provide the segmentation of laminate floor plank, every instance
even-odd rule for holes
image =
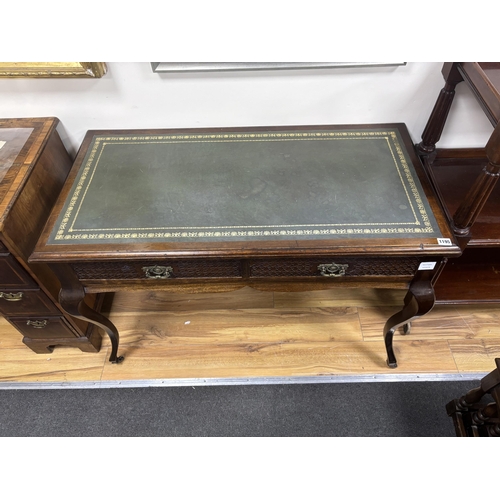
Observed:
[[[402,305],[406,290],[383,289],[347,288],[334,288],[327,290],[321,290],[298,292],[275,292],[274,297],[275,308],[314,307],[362,307],[391,305],[396,306]]]
[[[209,293],[183,293],[167,292],[158,290],[134,292],[118,292],[114,294],[112,304],[108,307],[114,313],[133,315],[140,313],[154,311],[192,311],[219,309],[241,309],[274,308],[274,292],[266,292],[245,287],[231,292]]]
[[[490,372],[496,367],[494,359],[500,357],[500,339],[493,340],[487,339],[473,339],[475,340],[449,341],[450,348],[458,370],[461,372]]]
[[[19,349],[24,347],[24,344],[22,342],[23,335],[16,329],[4,318],[0,316],[0,351],[4,349]]]
[[[106,349],[101,349],[100,353],[83,353],[79,349],[67,348],[55,349],[53,353],[43,354],[37,354],[23,346],[15,349],[6,349],[0,348],[0,382],[93,382],[100,381],[106,359]]]
[[[160,347],[158,346],[146,347],[124,346],[121,353],[126,357],[122,365],[105,365],[103,372],[103,380],[118,380],[134,378],[139,372],[144,379],[195,378],[207,379],[212,378],[283,377],[342,375],[355,373],[360,374],[379,374],[388,372],[383,342],[333,342],[334,343],[296,344],[298,343],[214,345],[207,349],[197,345]],[[427,342],[419,341],[398,346],[397,353],[406,373],[434,373],[438,365],[442,373],[457,373],[457,369],[447,343],[443,341]]]
[[[462,306],[458,307],[457,311],[466,323],[475,333],[475,338],[481,338],[500,339],[500,305],[492,305]]]
[[[130,345],[206,344],[273,343],[343,341],[362,341],[362,336],[357,308],[318,308],[274,309],[256,309],[214,310],[143,313],[132,316],[113,312],[108,317],[116,325],[120,333],[120,345]],[[109,342],[104,338],[103,343]]]

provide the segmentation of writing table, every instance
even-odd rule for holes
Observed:
[[[59,303],[71,315],[101,327],[110,337],[112,348],[109,361],[118,362],[119,333],[114,325],[104,316],[88,307],[84,301],[86,293],[159,288],[187,292],[226,291],[248,286],[264,290],[298,291],[336,287],[389,287],[409,289],[400,312],[388,319],[383,330],[389,367],[398,366],[391,342],[396,329],[402,326],[408,333],[410,321],[428,312],[434,305],[433,285],[447,258],[461,254],[425,175],[404,124],[155,130],[124,130],[88,131],[74,164],[30,261],[48,263],[61,282]]]

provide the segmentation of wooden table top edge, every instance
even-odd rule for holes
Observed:
[[[425,258],[434,255],[456,257],[461,255],[461,251],[447,223],[419,159],[414,150],[406,124],[401,122],[391,123],[361,124],[279,125],[268,126],[187,128],[89,130],[85,135],[65,184],[31,256],[28,262],[69,261],[78,261],[98,254],[101,260],[115,260],[136,259],[141,257],[152,258],[211,257],[243,258],[254,257],[278,257],[284,251],[289,255],[297,256],[320,255],[334,255],[338,254],[360,256],[375,252],[381,256],[404,256],[411,252]],[[322,240],[316,239],[265,241],[265,240],[221,242],[211,241],[203,242],[203,250],[200,250],[200,243],[183,242],[123,243],[108,243],[108,249],[104,249],[102,244],[84,243],[62,244],[48,244],[50,235],[80,169],[90,143],[96,135],[121,134],[164,134],[226,132],[261,132],[306,130],[334,130],[395,129],[401,132],[403,141],[414,165],[443,237],[452,241],[447,247],[439,245],[436,238],[401,237],[395,238],[372,238],[368,244],[366,239],[338,239]]]

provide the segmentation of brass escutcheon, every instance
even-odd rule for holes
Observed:
[[[14,302],[15,301],[21,301],[23,297],[23,292],[11,293],[0,292],[0,298],[2,298],[8,301]]]
[[[169,266],[160,266],[157,265],[144,267],[142,269],[145,273],[146,278],[160,279],[173,278],[173,268]]]
[[[28,326],[32,326],[34,328],[43,328],[47,326],[48,322],[47,320],[28,320],[27,323]]]
[[[345,276],[346,271],[349,266],[346,264],[340,264],[333,263],[329,264],[322,264],[318,265],[318,269],[322,276],[331,277],[338,277]]]

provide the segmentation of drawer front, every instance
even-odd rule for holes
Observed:
[[[250,278],[293,277],[328,277],[337,278],[387,276],[413,276],[417,270],[420,260],[416,258],[399,258],[395,257],[385,258],[358,258],[337,256],[333,258],[326,257],[302,259],[266,259],[252,260],[249,265]]]
[[[6,319],[26,337],[34,339],[46,339],[69,338],[77,337],[75,333],[66,322],[63,317],[53,317],[34,316],[30,317],[10,317]]]
[[[413,257],[362,258],[335,256],[337,257],[285,258],[253,259],[244,260],[228,259],[202,259],[159,261],[158,262],[142,261],[126,263],[114,262],[89,263],[85,262],[72,264],[73,269],[80,280],[85,281],[112,280],[200,279],[217,278],[221,279],[238,278],[256,279],[263,278],[281,278],[334,277],[338,278],[361,277],[412,277],[418,269],[420,259]]]
[[[36,288],[37,286],[35,282],[20,264],[16,260],[11,254],[0,256],[0,288],[6,288],[27,287]]]
[[[238,278],[242,277],[240,260],[227,260],[223,259],[205,260],[199,260],[145,261],[136,261],[128,263],[119,262],[83,263],[72,264],[72,268],[80,280],[114,280],[163,279],[174,278],[178,279],[217,278]]]
[[[40,314],[61,313],[46,294],[39,290],[0,290],[0,313],[5,315],[30,314]]]

